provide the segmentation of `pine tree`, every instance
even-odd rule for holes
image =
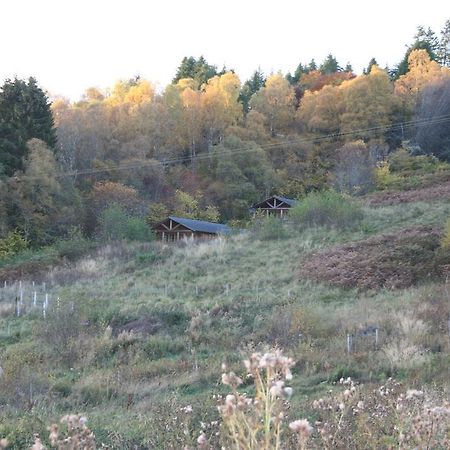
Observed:
[[[53,118],[48,99],[44,92],[39,88],[35,79],[31,78],[27,81],[17,79],[11,80],[6,80],[0,91],[0,175],[10,176],[17,170],[22,168],[22,160],[28,153],[27,142],[33,138],[40,139],[53,149],[56,144],[56,133]]]
[[[429,55],[431,60],[436,61],[439,59],[438,54],[439,47],[439,43],[437,38],[434,32],[429,27],[427,31],[421,26],[419,26],[416,33],[414,37],[415,41],[412,45],[408,47],[404,57],[393,72],[392,74],[394,79],[398,79],[400,76],[405,75],[408,71],[408,60],[410,55],[412,51],[417,50],[426,50]]]
[[[367,75],[370,74],[371,71],[373,66],[378,66],[378,64],[375,58],[371,58],[367,67],[363,70],[363,74]]]
[[[320,70],[322,74],[332,74],[338,72],[342,70],[339,65],[337,59],[331,54],[329,54],[324,61],[320,67]]]
[[[239,97],[239,101],[242,103],[245,114],[249,111],[249,104],[250,98],[264,86],[266,80],[260,68],[258,68],[248,80],[244,84],[241,90]]]
[[[440,63],[444,66],[450,67],[450,20],[447,20],[441,32],[441,36],[439,44],[439,59]]]
[[[181,79],[186,78],[192,78],[197,82],[197,86],[200,87],[210,79],[217,75],[223,74],[225,70],[225,66],[220,74],[218,71],[216,66],[208,64],[205,58],[201,56],[197,59],[191,56],[189,57],[184,57],[177,71],[172,83],[175,84]]]

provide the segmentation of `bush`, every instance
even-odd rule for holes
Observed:
[[[283,225],[283,221],[276,217],[272,217],[264,217],[256,220],[254,225],[254,229],[259,239],[264,240],[278,240],[287,238],[288,234],[285,229]]]
[[[120,240],[139,241],[149,241],[153,239],[153,234],[151,230],[144,220],[135,216],[130,216],[118,205],[112,205],[104,210],[101,215],[100,222],[100,236],[103,240],[110,241]]]
[[[72,227],[69,231],[68,236],[64,239],[59,239],[55,244],[55,246],[59,256],[70,260],[74,260],[79,258],[87,252],[93,247],[93,243],[84,237],[81,231],[78,227]]]
[[[28,247],[28,242],[21,234],[18,230],[14,230],[9,232],[3,239],[0,239],[0,258],[4,258],[10,256],[12,256],[24,250]]]
[[[291,209],[290,216],[292,222],[301,226],[312,227],[317,226],[334,227],[340,229],[349,229],[353,228],[360,223],[363,218],[363,210],[356,202],[346,195],[340,194],[334,191],[326,191],[324,192],[313,192],[309,194],[295,206]]]

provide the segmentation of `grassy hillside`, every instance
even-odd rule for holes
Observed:
[[[443,398],[449,398],[448,370],[450,361],[448,319],[450,299],[445,279],[445,256],[438,253],[440,229],[450,214],[450,200],[438,198],[433,201],[404,203],[385,206],[364,206],[364,219],[351,230],[302,226],[298,223],[280,225],[266,224],[228,238],[202,243],[171,245],[151,244],[106,246],[78,262],[54,267],[45,277],[50,304],[43,317],[44,288],[23,279],[24,305],[20,317],[15,317],[14,299],[19,289],[18,283],[0,289],[0,402],[2,406],[0,435],[7,436],[13,448],[27,448],[34,432],[47,436],[46,425],[71,411],[86,414],[99,442],[120,449],[176,448],[195,443],[202,422],[218,420],[215,394],[226,392],[220,383],[222,361],[241,374],[241,358],[253,351],[278,346],[295,359],[290,417],[314,417],[310,402],[326,394],[338,379],[349,376],[367,385],[384,383],[391,375],[411,387],[439,390]],[[404,248],[404,242],[395,238],[410,228],[434,230],[396,256],[395,264],[409,270],[423,264],[400,290],[379,282],[368,289],[358,283],[347,285],[320,278],[319,270],[310,278],[303,268],[313,259],[352,241],[355,246],[381,235],[379,255],[386,248]],[[378,259],[372,254],[370,268],[382,274],[392,269],[392,254]],[[377,348],[371,335],[362,337],[360,331],[372,326],[380,330]],[[355,346],[349,355],[347,351],[347,334],[355,334]],[[335,264],[336,270],[353,270],[350,262],[344,269]],[[39,293],[35,307],[32,298],[34,289]],[[362,256],[355,264],[364,265],[364,245]],[[192,414],[181,409],[191,404]],[[436,257],[437,264],[425,265]]]

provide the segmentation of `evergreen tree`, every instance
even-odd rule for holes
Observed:
[[[441,32],[441,36],[439,44],[439,59],[440,63],[444,66],[450,67],[450,20],[447,20]]]
[[[11,80],[6,80],[0,91],[0,175],[10,176],[17,170],[22,168],[22,160],[28,154],[27,141],[33,138],[40,139],[52,149],[56,144],[56,133],[53,118],[48,99],[44,92],[39,88],[35,79],[31,78],[27,81],[17,79]]]
[[[286,79],[288,80],[291,85],[297,85],[300,80],[303,74],[305,74],[309,73],[309,68],[305,65],[304,67],[302,63],[299,63],[294,73],[294,76],[289,73],[287,74]]]
[[[366,74],[364,75],[370,74],[371,71],[373,66],[378,66],[378,64],[375,58],[371,58],[367,67],[363,70],[363,74]]]
[[[208,64],[205,58],[201,56],[197,59],[191,56],[192,57],[184,57],[177,71],[172,83],[175,84],[181,79],[186,78],[190,78],[194,79],[199,87],[215,76],[225,73],[226,69],[225,66],[220,73],[217,71],[217,67],[212,65]]]
[[[320,67],[320,72],[323,74],[332,74],[338,72],[342,70],[339,65],[337,59],[331,54],[329,54],[324,61]]]
[[[260,68],[253,73],[250,79],[245,82],[241,90],[239,97],[239,101],[242,103],[245,114],[249,111],[249,104],[250,98],[264,86],[266,81],[265,77]]]
[[[317,65],[314,59],[315,58],[313,58],[310,63],[309,63],[307,68],[309,72],[317,70]]]
[[[437,38],[434,32],[429,28],[426,30],[421,26],[417,27],[417,32],[414,37],[415,41],[412,45],[408,47],[404,57],[397,67],[392,72],[393,78],[397,79],[408,72],[408,60],[410,55],[412,51],[417,50],[426,50],[429,55],[431,60],[436,61],[439,59],[438,54],[439,47],[439,43]]]

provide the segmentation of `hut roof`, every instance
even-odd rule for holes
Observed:
[[[252,205],[251,209],[253,210],[262,207],[269,202],[275,199],[279,201],[284,203],[290,207],[294,206],[298,201],[296,200],[280,196],[275,195],[270,197],[269,197],[264,200],[259,202]]]
[[[199,220],[190,219],[173,216],[169,216],[168,219],[178,223],[194,232],[200,232],[214,234],[225,234],[230,232],[231,230],[227,225]]]

